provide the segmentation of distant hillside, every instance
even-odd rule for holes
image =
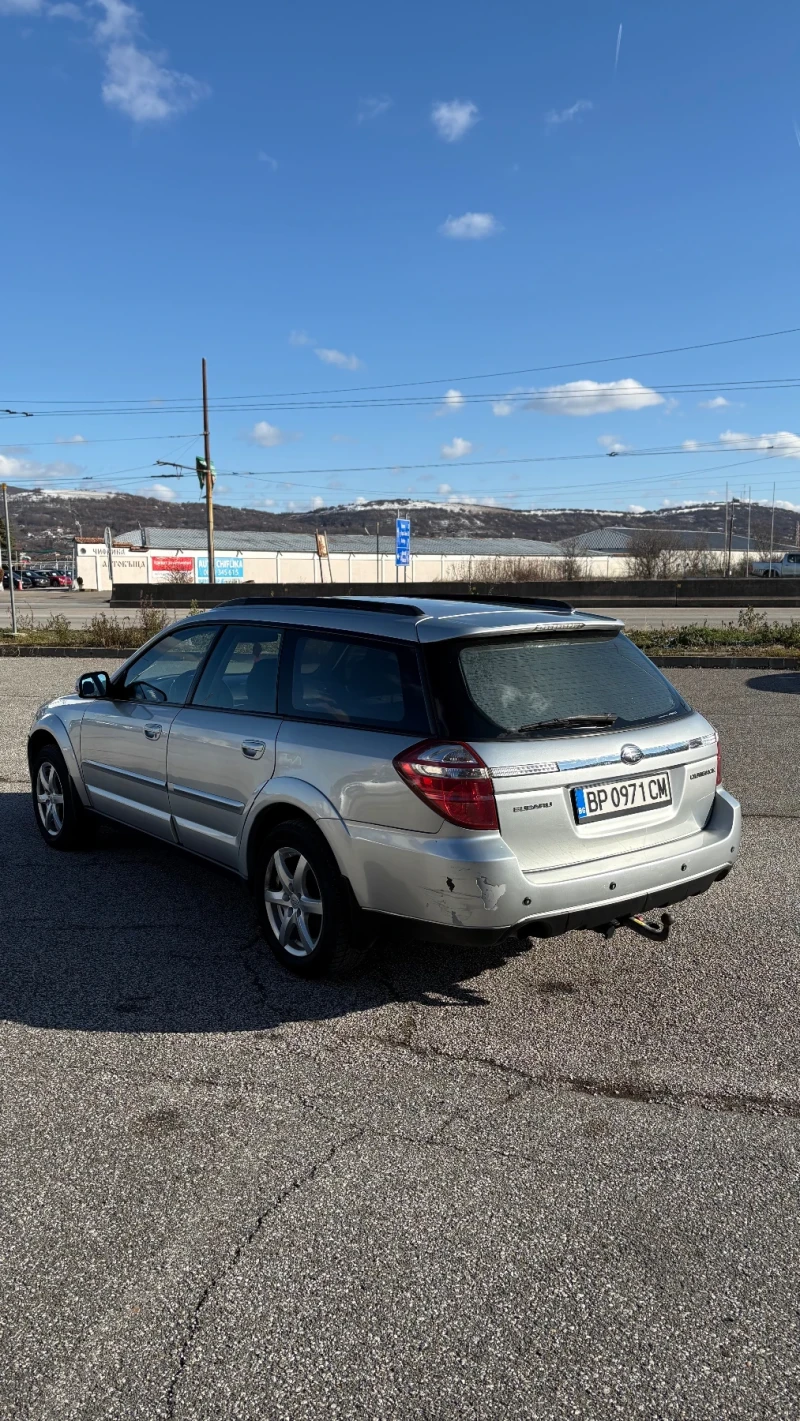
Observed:
[[[635,514],[625,510],[552,509],[531,511],[464,503],[443,505],[408,499],[336,506],[307,512],[272,513],[218,503],[215,507],[215,523],[220,532],[245,530],[307,532],[320,528],[339,533],[360,533],[379,522],[388,533],[397,509],[411,517],[414,536],[518,537],[562,542],[590,529],[617,525],[723,531],[725,510],[719,503],[696,504]],[[204,506],[200,500],[170,503],[137,495],[14,489],[9,495],[10,515],[17,544],[31,552],[67,551],[77,533],[84,537],[100,536],[108,525],[116,535],[140,525],[153,527],[194,528],[204,527]],[[775,509],[775,544],[795,544],[798,540],[799,515],[782,509]],[[769,541],[770,510],[762,506],[753,508],[753,545]],[[746,509],[737,510],[736,531],[746,533]]]

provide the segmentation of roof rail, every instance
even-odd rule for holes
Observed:
[[[356,596],[333,596],[319,595],[305,597],[299,596],[249,597],[227,600],[221,604],[222,608],[241,606],[331,607],[338,610],[370,611],[420,617],[424,615],[423,610],[418,606],[408,601],[392,598],[384,601]]]
[[[530,598],[510,595],[506,596],[495,593],[481,594],[453,594],[445,592],[425,593],[425,600],[473,603],[493,603],[503,607],[530,607],[565,614],[574,614],[574,607],[565,601],[544,597]]]

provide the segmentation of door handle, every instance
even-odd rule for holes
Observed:
[[[146,737],[152,740],[156,740],[160,738],[163,727],[158,724],[151,724],[145,726],[144,732]]]
[[[266,746],[265,742],[258,740],[244,740],[242,743],[242,752],[248,759],[259,759],[263,756]]]

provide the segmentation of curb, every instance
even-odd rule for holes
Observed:
[[[90,660],[109,659],[124,660],[131,655],[134,649],[122,649],[63,646],[37,646],[29,644],[16,645],[12,643],[0,643],[0,658],[18,658],[25,657],[48,658],[68,658]]]
[[[656,654],[648,657],[654,664],[662,668],[743,669],[761,669],[795,671],[800,670],[800,657],[794,656],[779,657],[753,656],[721,656],[697,654],[673,655],[666,654],[660,655]]]
[[[800,671],[800,656],[777,657],[757,656],[724,656],[699,654],[656,654],[648,657],[656,666],[664,668],[737,669]],[[19,645],[0,643],[0,659],[28,657],[43,658],[65,658],[89,660],[111,659],[119,661],[126,660],[137,648],[96,648],[88,647]]]

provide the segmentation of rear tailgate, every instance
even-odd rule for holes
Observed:
[[[693,712],[661,672],[621,633],[619,623],[571,619],[568,615],[536,631],[509,629],[509,634],[474,635],[438,645],[427,663],[447,733],[472,745],[492,772],[502,836],[525,870],[571,866],[679,841],[700,831],[710,815],[716,786],[716,735],[703,717]]]
[[[500,832],[524,871],[583,864],[614,855],[669,844],[697,833],[709,818],[716,788],[716,737],[702,717],[692,714],[668,726],[652,726],[623,734],[619,732],[500,743],[473,743],[492,773],[498,809]]]

